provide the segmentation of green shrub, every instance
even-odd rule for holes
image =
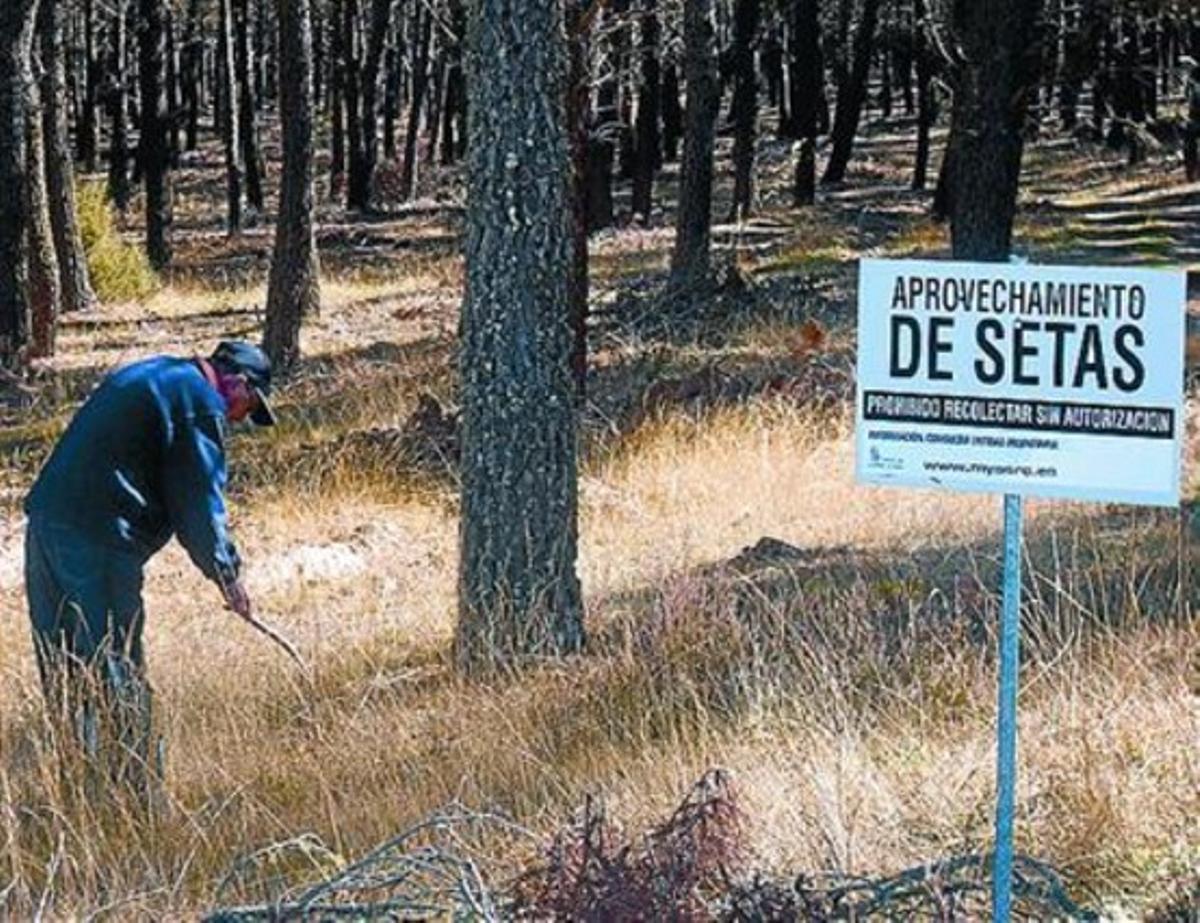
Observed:
[[[122,239],[115,226],[114,213],[102,182],[85,182],[80,185],[77,197],[78,219],[93,289],[101,302],[125,302],[145,299],[156,291],[160,283],[142,250]]]

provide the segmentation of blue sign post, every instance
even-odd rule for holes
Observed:
[[[1016,779],[1017,707],[1019,679],[1019,617],[1021,586],[1022,498],[1019,494],[1005,494],[1004,499],[1004,551],[1003,592],[1000,639],[1000,663],[998,697],[997,768],[997,805],[993,876],[993,921],[1007,923],[1010,918],[1012,893],[1013,841]]]

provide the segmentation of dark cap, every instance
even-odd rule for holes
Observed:
[[[271,364],[269,358],[260,348],[244,341],[221,341],[210,358],[211,362],[222,370],[236,374],[242,374],[258,399],[258,405],[250,415],[250,419],[257,425],[265,426],[274,425],[275,416],[267,400],[271,386]]]

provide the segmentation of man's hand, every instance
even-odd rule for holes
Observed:
[[[244,619],[250,619],[252,614],[252,607],[250,598],[243,584],[240,579],[223,585],[222,587],[227,607]]]

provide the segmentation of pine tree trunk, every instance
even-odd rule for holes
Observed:
[[[330,169],[330,180],[331,194],[335,194],[346,173],[345,128],[345,89],[348,51],[346,47],[343,23],[345,16],[345,6],[352,0],[330,0],[330,52],[332,56],[330,86],[331,150]]]
[[[844,181],[867,92],[867,83],[875,39],[880,0],[864,0],[861,18],[854,35],[852,63],[844,82],[839,82],[830,153],[822,179],[823,183],[836,183]]]
[[[384,63],[383,142],[385,159],[394,160],[397,155],[396,132],[396,123],[398,112],[402,76],[399,28],[393,24],[392,34],[385,55]]]
[[[467,278],[462,327],[462,486],[457,657],[464,670],[475,671],[579,651],[584,647],[583,604],[577,573],[577,427],[571,359],[574,338],[567,311],[572,275],[569,142],[564,111],[568,62],[561,0],[471,0],[468,39],[468,210],[466,241]]]
[[[707,285],[711,274],[711,228],[716,122],[720,107],[718,65],[714,0],[686,0],[683,12],[685,81],[687,94],[684,118],[683,158],[680,169],[679,205],[676,216],[676,234],[671,260],[672,284],[685,289],[697,289]]]
[[[640,61],[640,81],[638,92],[632,197],[632,212],[648,222],[651,214],[654,176],[662,161],[662,148],[660,126],[660,80],[659,45],[660,26],[657,9],[657,0],[645,0],[641,24]]]
[[[112,39],[108,78],[105,90],[110,129],[109,152],[108,196],[122,213],[127,210],[131,196],[129,174],[127,48],[128,34],[127,26],[128,12],[128,0],[115,0]]]
[[[29,223],[27,181],[27,141],[33,80],[30,63],[35,26],[36,0],[5,0],[0,6],[0,369],[19,370],[26,364],[30,333],[30,283],[27,259],[27,238]]]
[[[43,131],[46,147],[46,177],[51,226],[59,271],[61,310],[65,313],[86,310],[94,306],[96,299],[90,285],[86,258],[79,232],[76,209],[73,160],[65,101],[67,97],[63,30],[64,0],[42,0],[39,14],[42,66]]]
[[[97,86],[99,66],[95,50],[96,30],[96,0],[84,0],[82,14],[84,35],[83,64],[84,72],[82,105],[77,130],[76,156],[86,172],[95,172],[97,168],[98,138],[97,102],[98,98]]]
[[[279,43],[279,96],[283,151],[279,212],[276,225],[274,252],[269,281],[264,347],[276,369],[285,374],[295,366],[300,354],[299,333],[303,317],[317,315],[320,305],[318,256],[314,237],[313,160],[313,137],[312,34],[310,0],[280,0],[278,11]]]
[[[789,66],[793,81],[790,90],[792,97],[791,106],[794,135],[798,140],[797,159],[793,184],[793,204],[798,207],[812,205],[815,199],[816,177],[816,147],[818,134],[822,62],[820,44],[820,29],[818,0],[791,0],[791,37]]]
[[[662,144],[664,162],[673,163],[678,159],[679,144],[683,131],[683,108],[680,102],[680,90],[678,70],[674,58],[669,58],[663,70],[663,77],[661,85],[661,105],[663,132]]]
[[[25,186],[27,198],[27,252],[29,263],[31,326],[31,357],[53,356],[60,303],[60,279],[50,218],[47,184],[42,95],[35,84],[31,83],[29,117],[26,124],[27,181]]]
[[[926,186],[930,147],[930,136],[934,118],[934,104],[932,78],[932,59],[927,37],[925,33],[927,12],[926,0],[914,0],[914,14],[916,21],[914,29],[914,52],[917,80],[917,104],[918,110],[916,155],[912,185],[913,190],[924,190]]]
[[[733,147],[734,187],[730,220],[737,220],[753,214],[757,207],[755,163],[758,123],[758,85],[754,59],[754,45],[761,20],[761,0],[736,0],[735,11],[733,63],[734,71],[733,111],[734,119],[734,143]]]
[[[223,143],[226,166],[227,232],[231,235],[239,234],[243,228],[242,207],[244,170],[243,157],[244,149],[240,137],[241,120],[239,114],[241,98],[238,92],[236,74],[233,0],[219,0],[220,6],[219,29],[219,44],[221,83],[220,129]]]
[[[203,64],[203,39],[201,33],[201,0],[189,0],[183,50],[183,66],[184,78],[183,82],[184,106],[186,113],[185,148],[190,151],[196,151],[199,141],[199,128],[201,101],[201,76]]]
[[[141,104],[141,136],[139,148],[139,161],[145,185],[146,203],[146,249],[151,265],[156,269],[165,268],[171,260],[170,230],[173,214],[166,76],[167,37],[166,32],[166,0],[140,0],[141,23],[139,31],[139,77]]]
[[[571,191],[573,256],[569,310],[573,335],[572,365],[576,399],[580,407],[585,402],[587,389],[589,276],[588,271],[588,196],[587,183],[590,86],[588,69],[589,33],[591,20],[586,9],[568,0],[567,25],[569,60],[567,90],[567,113],[571,166]]]
[[[349,173],[347,191],[347,207],[370,212],[378,150],[377,130],[378,116],[378,97],[377,86],[394,0],[370,0],[368,29],[365,38],[360,35],[357,44],[360,55],[352,55],[347,71],[347,102],[349,149]],[[348,30],[352,29],[353,17],[348,16]],[[349,3],[348,8],[355,8],[357,3]]]
[[[612,225],[615,217],[612,192],[613,172],[616,149],[615,139],[620,131],[618,120],[618,83],[614,68],[605,68],[599,80],[594,120],[589,132],[586,184],[588,230],[592,231]]]
[[[418,10],[417,29],[419,33],[414,51],[412,70],[412,91],[406,131],[401,177],[401,201],[407,201],[414,197],[417,179],[417,165],[418,139],[422,110],[429,85],[429,53],[432,34],[432,16],[429,12]]]
[[[171,167],[178,167],[181,148],[180,137],[181,122],[178,116],[183,108],[180,81],[179,47],[176,38],[175,17],[172,4],[168,3],[165,9],[165,35],[166,41],[165,64],[167,132]]]
[[[235,64],[237,72],[236,86],[239,97],[237,111],[239,125],[238,138],[242,148],[241,157],[244,168],[246,203],[260,215],[264,209],[264,177],[265,169],[259,141],[258,111],[259,99],[256,92],[256,78],[255,49],[251,37],[251,0],[235,0],[234,16],[235,28]]]
[[[954,258],[966,260],[1007,260],[1010,250],[1022,151],[1022,128],[1030,91],[1035,87],[1038,52],[1035,30],[1040,0],[1017,0],[1015,10],[1012,0],[973,0],[956,8],[955,27],[966,57],[957,82],[955,98],[955,166],[953,171],[952,240]]]

